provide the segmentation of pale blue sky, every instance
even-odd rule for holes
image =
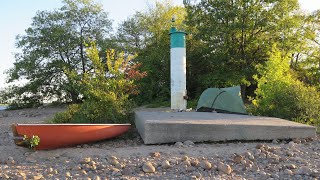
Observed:
[[[30,26],[32,19],[35,15],[37,11],[47,10],[51,10],[59,8],[62,6],[61,0],[2,0],[0,6],[0,75],[0,88],[4,87],[6,75],[3,74],[5,70],[13,66],[14,60],[14,53],[18,51],[15,48],[15,39],[16,35],[24,33],[24,30]],[[109,13],[109,18],[115,21],[113,22],[114,26],[124,20],[129,16],[134,14],[137,11],[141,11],[145,10],[149,6],[154,4],[155,0],[96,0],[103,4],[105,11]],[[303,9],[310,11],[320,9],[320,0],[298,0],[301,4]],[[171,0],[178,5],[182,5],[183,0]]]

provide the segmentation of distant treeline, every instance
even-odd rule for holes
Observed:
[[[33,17],[31,26],[22,34],[17,36],[17,47],[22,52],[15,55],[16,61],[13,68],[8,71],[9,83],[27,78],[28,82],[23,86],[12,86],[3,91],[1,96],[4,102],[11,100],[11,106],[23,107],[41,104],[46,100],[51,99],[61,102],[81,103],[88,98],[82,90],[82,81],[86,74],[95,74],[95,68],[86,51],[94,41],[102,64],[106,64],[107,60],[106,50],[114,49],[114,58],[132,56],[129,63],[140,73],[145,73],[143,77],[138,79],[134,82],[139,93],[131,93],[129,98],[137,104],[144,104],[152,102],[169,102],[170,96],[170,60],[169,37],[168,33],[171,26],[187,32],[187,87],[188,95],[191,100],[197,100],[200,94],[208,87],[223,87],[241,85],[243,97],[252,113],[257,114],[274,116],[303,121],[313,124],[319,122],[319,110],[320,98],[311,98],[319,96],[320,82],[320,10],[308,14],[302,11],[297,0],[260,1],[254,0],[202,0],[195,3],[191,1],[185,1],[183,6],[175,6],[166,1],[157,3],[146,11],[137,12],[119,25],[117,30],[112,31],[112,22],[100,4],[90,0],[63,0],[64,5],[59,9],[51,11],[40,11]],[[107,74],[109,68],[105,68],[105,78],[115,78]],[[177,20],[173,25],[170,20],[173,16]],[[91,76],[93,81],[96,76]]]

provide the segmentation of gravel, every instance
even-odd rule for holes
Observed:
[[[10,111],[0,111],[0,179],[93,179],[97,180],[104,179],[132,180],[139,179],[255,179],[320,179],[320,138],[316,137],[312,139],[275,140],[268,142],[196,143],[190,141],[159,145],[144,145],[137,133],[132,129],[132,138],[119,138],[90,144],[80,145],[70,148],[66,148],[47,151],[34,151],[24,148],[15,146],[11,138],[10,124],[15,123],[41,122],[63,109],[47,108]]]

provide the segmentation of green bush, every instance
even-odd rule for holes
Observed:
[[[48,122],[52,123],[74,123],[75,119],[76,114],[80,112],[80,105],[78,104],[71,104],[73,105],[69,105],[66,111],[62,112],[56,113],[53,119]]]
[[[147,105],[145,106],[148,108],[153,108],[166,107],[170,107],[171,103],[170,105],[170,100],[166,101],[155,100],[154,102]]]
[[[274,88],[273,94],[268,94],[268,96],[260,97],[255,99],[255,103],[248,108],[248,111],[255,115],[260,115],[264,116],[277,117],[285,119],[292,120],[312,125],[320,126],[320,93],[313,87],[306,86],[302,83],[298,82],[298,83],[286,86],[283,86],[283,88]]]
[[[199,96],[198,98],[189,100],[187,102],[187,108],[192,108],[194,111],[197,107]]]
[[[295,85],[294,92],[296,96],[296,101],[295,103],[297,107],[297,112],[296,116],[292,119],[298,122],[304,123],[317,126],[319,129],[320,125],[320,94],[315,87],[310,87],[306,86],[301,83],[297,85]]]
[[[289,58],[281,54],[281,52],[274,46],[268,62],[266,62],[265,66],[258,67],[259,77],[258,75],[254,77],[258,83],[258,87],[255,92],[256,96],[252,101],[252,105],[248,109],[248,111],[255,115],[260,115],[264,116],[277,117],[296,121],[318,126],[320,125],[320,93],[313,87],[308,86],[294,78],[291,74],[289,64]]]
[[[86,72],[79,82],[84,99],[83,104],[75,104],[68,107],[67,111],[56,114],[51,122],[54,123],[131,123],[133,105],[129,98],[130,94],[137,94],[137,89],[134,83],[135,79],[143,77],[143,74],[135,70],[136,66],[131,64],[130,60],[134,57],[130,56],[125,56],[123,53],[117,54],[112,50],[107,52],[107,62],[103,63],[99,56],[97,48],[93,45],[92,47],[88,48],[87,53],[92,62],[92,71]],[[76,72],[67,72],[74,79],[79,79]]]

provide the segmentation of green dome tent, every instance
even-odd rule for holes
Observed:
[[[241,91],[240,86],[234,86],[236,87],[218,88],[209,88],[204,91],[201,95],[198,102],[197,107],[197,111],[202,112],[210,112],[214,111],[224,113],[246,114],[247,114],[244,104],[241,97]]]

